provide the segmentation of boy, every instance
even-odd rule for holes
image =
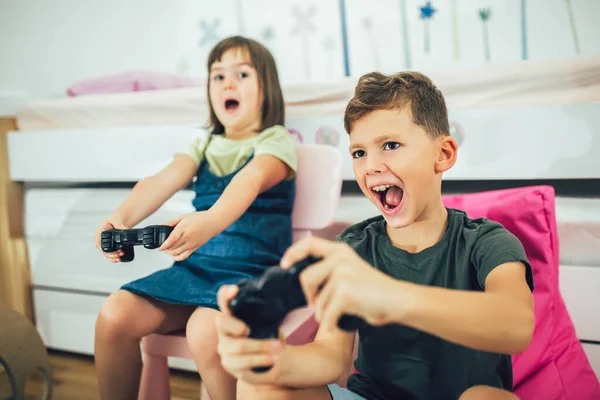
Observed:
[[[360,79],[345,113],[345,127],[350,136],[350,148],[355,176],[362,191],[379,209],[382,215],[351,226],[337,237],[339,244],[312,237],[289,247],[281,263],[284,268],[309,255],[323,257],[321,261],[306,269],[300,278],[308,303],[314,306],[320,326],[315,342],[301,346],[289,346],[281,341],[259,341],[247,339],[247,326],[226,312],[217,323],[220,337],[219,351],[224,368],[238,379],[238,398],[327,400],[390,399],[513,399],[511,354],[522,352],[529,344],[534,328],[532,271],[521,242],[499,224],[486,219],[471,219],[462,211],[445,208],[441,200],[442,173],[454,166],[458,146],[450,135],[446,105],[442,94],[425,75],[414,72],[405,72],[390,76],[373,72]],[[348,389],[328,384],[344,377],[351,362],[354,334],[340,331],[336,324],[342,314],[355,314],[367,322],[359,331],[358,373],[348,379]],[[219,294],[220,308],[226,311],[228,300],[235,296],[235,287],[223,287]],[[260,365],[273,365],[267,373],[255,374],[250,369]]]

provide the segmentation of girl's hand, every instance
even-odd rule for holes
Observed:
[[[122,249],[115,252],[108,253],[101,250],[101,235],[103,231],[113,229],[127,229],[123,222],[122,222],[121,218],[113,215],[108,218],[100,224],[95,233],[95,238],[96,246],[108,260],[114,263],[120,262],[120,257],[124,255],[124,251]]]
[[[165,224],[175,227],[169,236],[159,248],[159,251],[163,251],[167,254],[173,256],[176,261],[181,261],[187,258],[197,249],[208,241],[217,233],[214,227],[216,223],[208,211],[191,213],[170,221]]]
[[[314,237],[309,237],[298,242],[290,247],[283,256],[281,263],[282,268],[288,268],[296,262],[301,260],[310,255],[323,258],[321,261],[305,269],[300,276],[300,282],[308,303],[315,308],[316,319],[320,322],[323,329],[337,328],[338,322],[342,315],[347,314],[358,316],[371,325],[380,326],[396,319],[391,317],[401,311],[408,305],[396,300],[402,291],[402,283],[377,270],[366,262],[350,247],[344,243],[337,243]]]
[[[237,294],[238,286],[222,286],[218,293],[218,301],[221,312],[217,317],[216,325],[219,342],[217,348],[223,368],[236,378],[252,384],[276,384],[280,373],[280,369],[277,362],[278,356],[284,349],[284,340],[260,340],[248,338],[249,329],[242,321],[232,316],[228,306],[229,302]],[[269,371],[261,373],[253,373],[252,368],[261,366],[272,366]]]

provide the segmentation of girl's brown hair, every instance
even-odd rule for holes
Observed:
[[[268,49],[256,41],[240,36],[234,36],[222,40],[214,46],[208,57],[207,67],[210,75],[210,69],[213,63],[221,60],[222,55],[228,50],[237,48],[246,51],[254,68],[257,70],[259,86],[263,95],[261,131],[275,125],[284,125],[285,117],[285,106],[275,61],[272,55]],[[208,128],[210,129],[211,134],[223,134],[225,130],[215,113],[210,98],[210,79],[207,88],[207,96],[210,112],[210,120]]]

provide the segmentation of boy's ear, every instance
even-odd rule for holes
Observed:
[[[457,155],[457,150],[458,146],[454,138],[448,135],[438,138],[438,152],[435,165],[435,172],[440,173],[444,172],[448,170],[455,164]]]

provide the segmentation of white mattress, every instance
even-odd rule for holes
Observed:
[[[561,265],[600,266],[600,199],[596,198],[578,198],[556,197],[556,209],[557,221],[560,244],[559,248]]]
[[[33,285],[54,288],[63,288],[104,293],[111,293],[127,282],[146,275],[158,269],[168,267],[173,260],[165,254],[136,247],[134,261],[130,263],[115,264],[108,262],[99,250],[95,248],[94,235],[97,227],[127,196],[129,189],[28,189],[25,198],[25,233],[27,238]],[[159,210],[140,225],[160,224],[194,210],[191,204],[193,191],[181,191],[162,206]]]
[[[109,293],[117,289],[120,285],[170,265],[172,260],[164,254],[136,247],[134,262],[126,264],[113,264],[107,261],[95,246],[94,233],[99,224],[122,202],[129,193],[129,189],[27,189],[25,200],[25,229],[29,248],[33,282],[35,286]],[[559,198],[556,202],[560,245],[560,265],[571,265],[600,266],[600,199]],[[378,214],[376,208],[362,196],[343,196],[334,225],[320,234],[332,238],[347,226]],[[159,224],[193,210],[191,203],[193,196],[192,191],[182,191],[176,195],[152,216],[139,225]]]
[[[600,55],[556,61],[521,61],[513,63],[467,69],[461,69],[425,71],[443,91],[450,110],[481,108],[519,107],[534,105],[560,105],[600,101]],[[204,88],[185,88],[181,89],[69,97],[31,102],[20,108],[17,113],[18,126],[22,129],[96,128],[114,126],[185,123],[203,124],[207,119],[207,108]],[[305,82],[283,86],[287,117],[293,118],[308,116],[342,116],[348,100],[352,97],[358,76],[337,81],[325,82]]]
[[[30,182],[110,182],[135,181],[158,172],[171,162],[175,153],[187,148],[195,136],[207,134],[205,130],[192,125],[182,124],[178,125],[148,125],[125,127],[77,129],[62,129],[38,131],[19,131],[8,133],[9,167],[12,180]]]

